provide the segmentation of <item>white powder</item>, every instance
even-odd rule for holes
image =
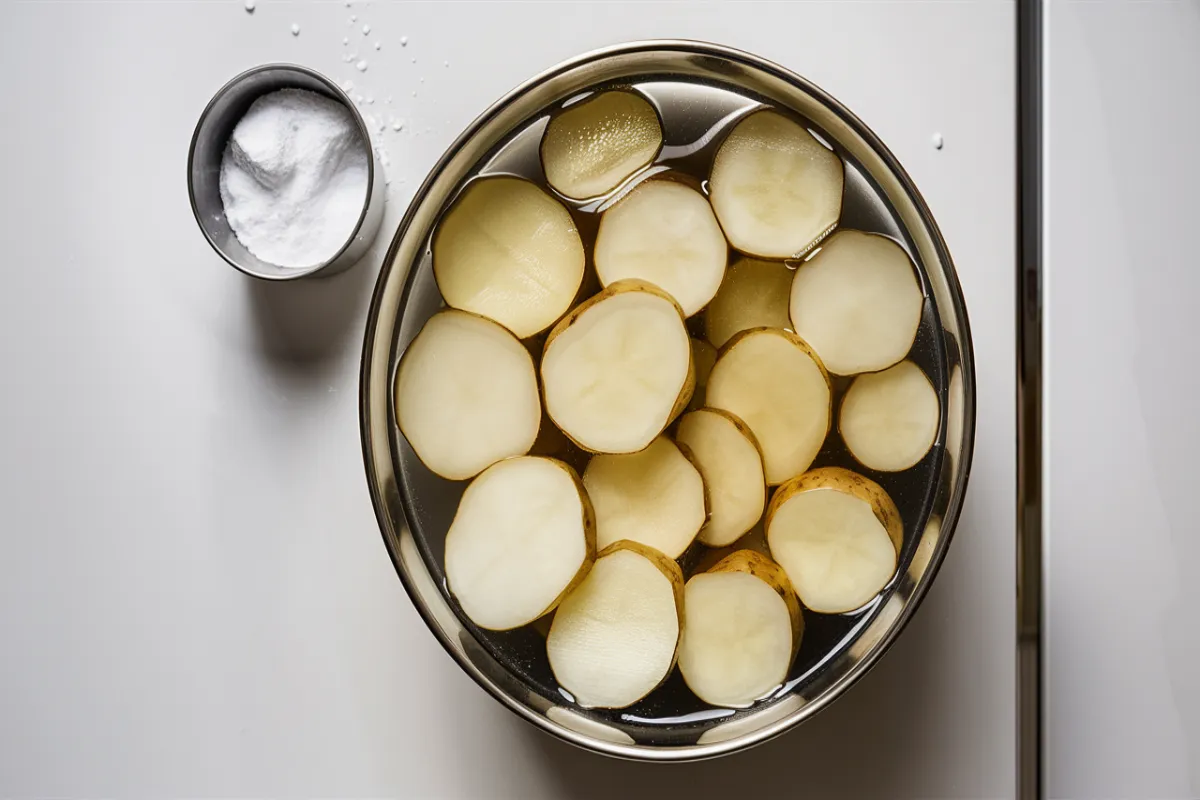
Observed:
[[[282,267],[303,268],[315,266],[335,255],[352,234],[366,199],[368,180],[368,149],[349,110],[335,101],[307,90],[283,89],[258,98],[236,126],[223,155],[220,178],[220,192],[228,222],[240,242],[259,259]]]

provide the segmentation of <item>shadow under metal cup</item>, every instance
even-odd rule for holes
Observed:
[[[311,69],[292,64],[269,64],[253,68],[236,76],[218,91],[201,114],[191,141],[188,160],[188,189],[195,218],[210,245],[231,266],[252,277],[279,281],[329,276],[345,270],[361,258],[376,236],[382,220],[384,207],[384,183],[367,125],[349,97],[330,79]],[[352,233],[338,251],[321,263],[303,268],[284,267],[260,260],[238,240],[226,218],[219,188],[222,157],[235,126],[259,97],[283,88],[304,89],[327,97],[344,106],[351,114],[369,154],[367,187],[361,212]]]

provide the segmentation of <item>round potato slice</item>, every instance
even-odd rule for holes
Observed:
[[[689,450],[699,469],[708,492],[711,514],[697,536],[704,544],[714,547],[723,547],[732,543],[752,528],[762,516],[766,502],[766,486],[761,456],[756,440],[745,423],[723,410],[705,408],[683,415],[675,439]]]
[[[399,427],[420,460],[436,474],[454,480],[470,478],[496,461],[528,452],[538,434],[541,413],[536,374],[531,356],[512,334],[492,320],[449,308],[432,316],[404,353],[397,372],[394,396]]]
[[[566,312],[576,296],[583,279],[585,256],[581,239],[572,218],[563,205],[533,183],[522,179],[503,176],[482,178],[469,184],[440,222],[433,237],[433,271],[442,296],[451,307],[473,312],[499,322],[522,339],[548,328]]]
[[[659,436],[645,449],[635,453],[593,456],[584,471],[582,480],[595,509],[597,524],[597,546],[602,549],[620,540],[635,541],[658,550],[670,558],[678,558],[693,540],[707,518],[705,483],[698,468],[667,437]]]
[[[561,598],[587,575],[595,549],[595,522],[592,508],[578,476],[568,465],[554,459],[528,456],[504,460],[483,471],[466,489],[445,540],[445,568],[448,587],[468,617],[481,628],[506,631],[533,621],[555,608]]]
[[[924,297],[911,262],[902,248],[886,236],[843,229],[823,243],[819,251],[796,271],[791,290],[790,315],[793,329],[815,350],[831,373],[842,375],[879,371],[897,363],[907,355],[914,342],[923,310]]]
[[[652,180],[642,184],[602,215],[595,245],[594,259],[598,277],[605,286],[622,279],[641,279],[659,287],[673,297],[688,317],[697,313],[713,298],[722,282],[728,258],[728,246],[707,199],[691,187],[669,180]]]
[[[710,177],[712,205],[730,243],[740,252],[770,259],[782,259],[802,255],[834,228],[841,213],[844,171],[841,159],[796,122],[775,111],[763,110],[751,114],[736,125],[718,150]]]
[[[792,333],[782,330],[761,328],[742,332],[733,338],[722,351],[709,377],[706,396],[708,406],[726,411],[744,422],[755,436],[762,454],[767,485],[776,485],[804,472],[816,457],[829,430],[831,414],[831,388],[828,377],[820,361],[804,341]]]
[[[632,453],[647,447],[688,403],[694,384],[690,341],[678,305],[663,291],[642,281],[619,281],[583,303],[557,324],[549,335],[540,368],[547,412],[557,426],[582,449],[600,453]]]
[[[639,170],[652,162],[661,148],[663,139],[661,125],[656,111],[644,97],[632,91],[615,90],[601,93],[570,106],[556,114],[549,122],[540,147],[541,160],[548,183],[562,195],[577,201],[606,195]]]
[[[783,683],[802,638],[803,624],[799,603],[784,571],[766,557],[749,550],[739,550],[724,559],[707,572],[691,577],[684,589],[685,622],[680,642],[679,667],[686,683],[700,699],[715,706],[747,707]]]
[[[882,488],[868,479],[843,468],[828,467],[812,470],[779,487],[767,509],[766,534],[771,554],[785,571],[804,606],[819,613],[842,613],[857,610],[875,597],[895,574],[904,529],[896,505]]]
[[[939,405],[936,391],[930,381],[916,364],[906,360],[881,372],[859,375],[845,393],[839,416],[839,430],[850,452],[861,463],[870,469],[893,472],[908,469],[922,460],[936,439],[939,421]]]
[[[713,345],[720,348],[737,333],[757,327],[791,329],[788,307],[792,281],[795,273],[782,262],[772,262],[742,257],[734,262],[727,270],[722,284],[706,311],[705,318],[706,336]]]
[[[582,707],[621,708],[635,703],[661,684],[674,666],[683,619],[682,576],[677,564],[653,549],[623,540],[601,551],[586,579],[558,605],[547,639],[547,653],[555,679]]]

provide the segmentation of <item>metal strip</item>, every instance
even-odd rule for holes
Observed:
[[[1016,281],[1017,330],[1017,476],[1017,797],[1021,800],[1038,800],[1044,796],[1043,741],[1043,525],[1042,422],[1043,402],[1043,204],[1043,25],[1045,9],[1042,0],[1017,0],[1017,260]]]

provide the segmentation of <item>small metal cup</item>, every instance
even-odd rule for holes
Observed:
[[[376,236],[382,220],[384,208],[384,181],[371,141],[368,127],[351,100],[334,81],[313,70],[293,64],[267,64],[250,69],[236,76],[217,92],[201,114],[192,138],[188,158],[188,188],[192,209],[198,224],[209,244],[230,265],[251,277],[280,281],[329,276],[345,270],[360,259]],[[303,89],[323,95],[343,105],[351,113],[369,153],[367,190],[356,226],[342,247],[326,261],[311,267],[299,268],[283,267],[260,260],[238,240],[227,221],[219,189],[222,156],[234,128],[255,100],[264,95],[283,88]]]

